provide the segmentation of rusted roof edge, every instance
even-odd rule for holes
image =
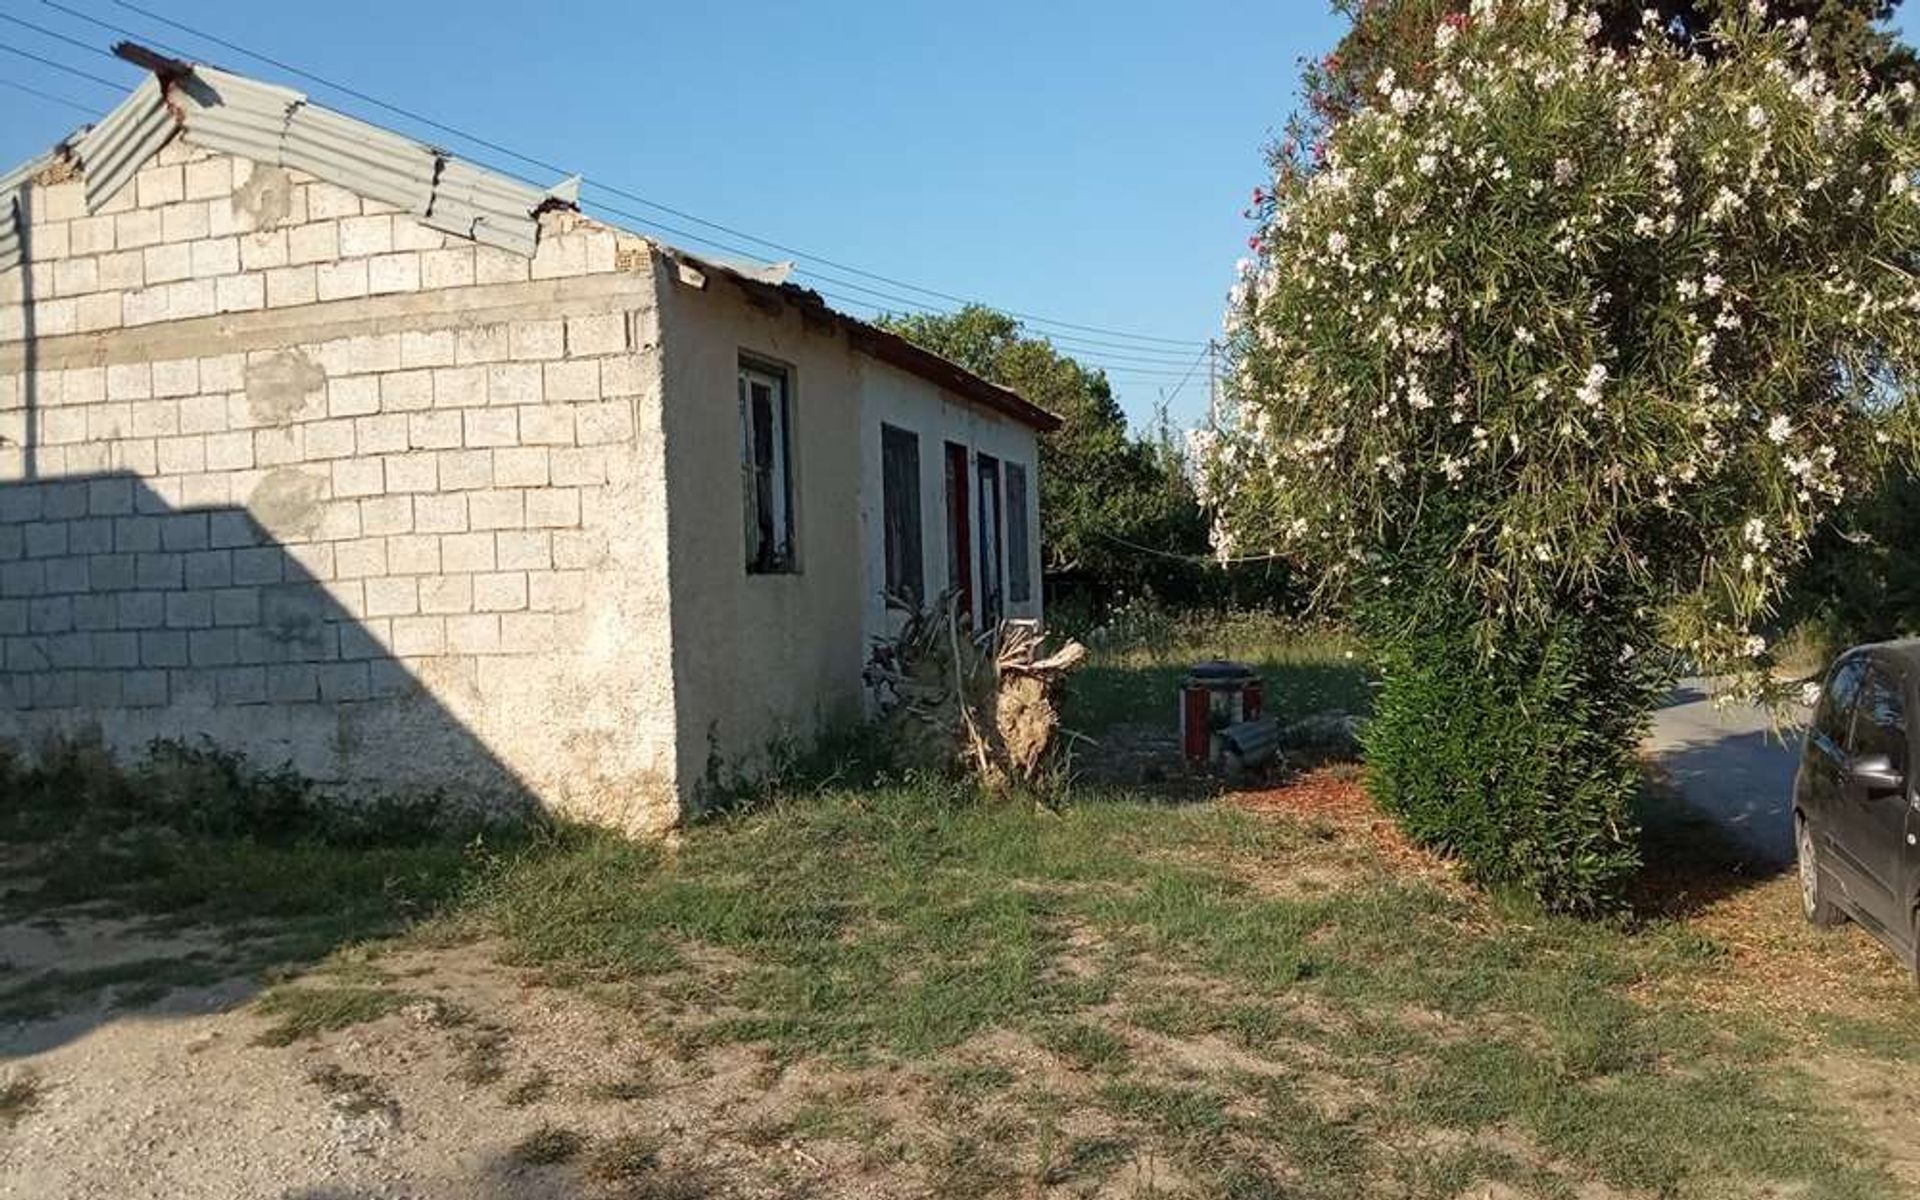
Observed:
[[[807,313],[828,318],[846,330],[852,348],[1045,434],[1060,429],[1062,418],[1022,398],[1017,392],[991,382],[958,364],[902,336],[832,308],[817,292],[793,283],[770,283],[722,262],[697,256],[656,241],[655,245],[673,261],[691,263],[703,272],[723,274],[752,299],[763,304],[791,304]]]

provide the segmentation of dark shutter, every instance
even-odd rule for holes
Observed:
[[[1006,501],[1008,571],[1010,600],[1014,603],[1028,603],[1032,597],[1030,554],[1027,473],[1023,465],[1008,463],[1005,467],[1004,485]]]
[[[919,441],[916,433],[882,424],[883,513],[886,591],[889,597],[905,601],[918,608],[924,597]]]

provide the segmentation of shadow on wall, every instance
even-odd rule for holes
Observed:
[[[245,507],[174,508],[135,473],[114,472],[0,483],[0,731],[29,746],[39,737],[97,727],[117,754],[135,755],[154,738],[209,738],[265,767],[284,765],[321,784],[394,791],[438,788],[500,812],[530,810],[531,792],[442,702],[442,697],[474,685],[474,659],[435,657],[428,678],[417,676],[301,562],[302,549],[279,544]],[[318,521],[322,506],[310,480],[290,472],[283,480],[269,474],[255,493],[255,503],[286,529]],[[403,581],[391,626],[396,641],[407,625],[412,580]],[[394,585],[391,577],[342,580],[333,586],[366,594]]]
[[[344,802],[431,797],[443,817],[467,808],[494,818],[532,813],[538,801],[442,701],[472,676],[473,660],[435,659],[428,679],[416,675],[301,562],[302,549],[278,543],[244,507],[174,508],[136,474],[116,472],[0,483],[0,738],[30,753],[48,738],[96,732],[124,763],[139,760],[154,739],[210,740],[261,768],[289,767]],[[0,889],[0,1027],[0,1060],[43,1052],[123,1015],[127,1003],[161,1019],[231,1006],[256,992],[261,967],[311,961],[409,915],[423,915],[458,879],[465,850],[453,842],[304,857],[299,849],[195,858],[195,848],[153,831],[168,865],[157,912],[194,912],[213,900],[212,927],[148,927],[117,903],[121,890],[141,891],[114,855],[142,856],[145,833],[135,830],[108,849],[28,840],[0,847],[11,887]],[[43,855],[52,851],[67,875],[50,880]],[[302,874],[298,881],[250,876],[261,870]],[[365,590],[368,581],[350,579],[333,587]]]

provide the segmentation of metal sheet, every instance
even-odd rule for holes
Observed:
[[[10,269],[21,264],[24,244],[19,197],[35,175],[53,163],[54,154],[43,154],[0,177],[0,270]]]
[[[306,100],[302,93],[198,65],[191,76],[179,82],[173,94],[181,110],[188,139],[205,148],[279,166],[290,114]]]
[[[353,118],[307,103],[293,110],[282,149],[282,165],[299,169],[357,194],[423,216],[429,211],[439,164],[439,154],[423,144]]]
[[[83,135],[75,148],[85,173],[85,201],[89,212],[96,212],[131,182],[138,170],[178,132],[178,125],[166,103],[159,79],[149,76],[117,107]]]
[[[21,236],[18,202],[18,189],[0,195],[0,272],[19,266],[22,259],[23,240]]]
[[[555,194],[450,156],[403,135],[314,104],[301,92],[199,65],[167,88],[151,76],[82,140],[76,148],[85,170],[88,207],[95,211],[132,180],[136,172],[178,132],[197,146],[258,162],[295,169],[369,199],[401,208],[436,229],[531,258],[538,247],[538,211]],[[18,231],[0,234],[0,255],[11,240],[17,257]],[[13,173],[24,179],[39,163]],[[0,200],[12,194],[0,186]]]
[[[430,208],[423,222],[433,228],[531,257],[537,248],[538,226],[534,213],[548,197],[544,191],[451,157],[442,161]]]

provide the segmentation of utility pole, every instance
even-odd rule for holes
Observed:
[[[1210,338],[1207,344],[1207,352],[1209,378],[1208,428],[1214,432],[1218,432],[1219,374],[1217,362],[1219,349],[1218,342],[1214,339]]]

